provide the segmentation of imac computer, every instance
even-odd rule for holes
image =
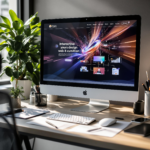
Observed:
[[[109,106],[109,100],[127,102],[134,102],[138,100],[138,91],[139,69],[140,32],[141,20],[140,16],[132,15],[130,16],[97,17],[83,18],[63,19],[43,20],[41,28],[42,32],[41,39],[41,81],[40,85],[42,93],[61,96],[66,96],[86,98],[90,98],[89,104],[84,106],[73,109],[77,111],[92,112],[98,112],[108,108]]]

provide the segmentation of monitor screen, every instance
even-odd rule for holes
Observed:
[[[138,74],[138,70],[136,65],[139,65],[137,59],[139,51],[137,41],[138,37],[138,23],[136,18],[128,17],[123,18],[123,17],[117,18],[98,18],[85,20],[81,19],[65,19],[64,23],[62,18],[57,20],[43,21],[42,26],[42,78],[42,82],[59,85],[64,85],[92,87],[101,88],[101,87],[116,88],[127,87],[135,89],[135,85],[138,79],[137,74]]]

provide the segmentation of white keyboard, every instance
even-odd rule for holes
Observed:
[[[80,116],[72,115],[68,114],[56,113],[52,114],[46,119],[55,120],[61,121],[74,123],[87,125],[96,120],[95,118]]]

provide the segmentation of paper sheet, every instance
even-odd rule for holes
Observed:
[[[28,119],[29,118],[40,115],[50,112],[50,111],[38,109],[25,108],[21,108],[25,111],[24,112],[16,113],[14,114],[16,118]]]
[[[32,121],[26,123],[40,126],[42,126],[50,128],[54,128],[54,129],[56,128],[52,126],[47,123],[46,124],[47,117],[38,117],[36,118]],[[50,120],[48,118],[48,121],[58,127],[58,129],[66,129],[67,128],[76,125],[73,123],[64,122],[60,121]]]
[[[100,127],[98,125],[98,123],[95,124],[91,126],[90,125],[84,126],[86,125],[80,125],[68,130],[68,131],[72,132],[76,132],[88,134],[95,135],[110,137],[113,137],[124,129],[132,123],[130,122],[117,121],[117,123],[109,127],[101,127],[101,129],[96,130],[89,132],[87,131],[93,129]]]

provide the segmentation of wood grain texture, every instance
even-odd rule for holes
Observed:
[[[54,139],[60,141],[58,140],[62,140],[65,142],[72,142],[78,144],[82,144],[87,146],[91,146],[116,150],[150,150],[150,136],[148,137],[143,137],[139,135],[124,133],[124,131],[121,132],[114,137],[112,138],[100,136],[83,134],[84,133],[79,133],[67,132],[68,128],[64,130],[59,130],[32,125],[25,123],[30,120],[34,120],[34,118],[28,120],[18,119],[17,120],[17,124],[19,132],[26,134],[33,135],[40,138],[53,140]],[[37,108],[49,110],[53,113],[56,112],[71,114],[85,116],[91,117],[95,117],[97,121],[104,118],[109,117],[111,118],[120,117],[124,118],[124,121],[132,121],[130,120],[140,117],[144,117],[142,116],[133,114],[133,110],[132,107],[126,106],[113,105],[111,104],[109,109],[106,110],[102,112],[96,114],[92,113],[88,113],[80,112],[70,111],[70,108],[72,108],[83,105],[87,104],[87,102],[78,100],[68,99],[69,100],[63,99],[61,99],[56,102],[52,103],[48,103],[47,107],[38,107],[29,104],[29,101],[22,101],[22,106],[24,107],[33,108]],[[5,123],[1,120],[0,121],[0,125],[1,127],[5,127]],[[131,127],[137,125],[136,123],[132,123]]]

